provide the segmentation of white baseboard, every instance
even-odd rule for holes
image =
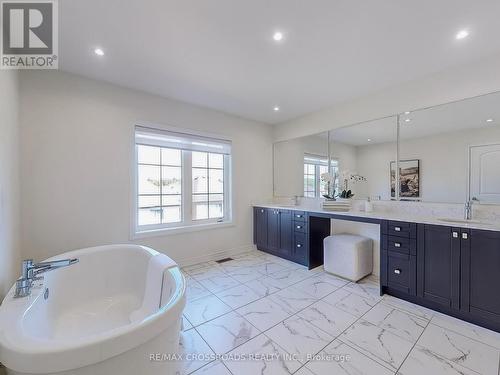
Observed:
[[[234,248],[202,255],[195,257],[186,258],[177,260],[177,264],[182,267],[193,265],[204,262],[213,261],[224,258],[238,255],[239,254],[256,250],[255,245],[251,244],[249,245],[245,245]]]

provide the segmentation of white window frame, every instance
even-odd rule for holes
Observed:
[[[153,131],[162,131],[180,133],[188,137],[199,138],[206,138],[211,140],[232,143],[226,137],[183,129],[148,123],[139,123],[133,128],[132,145],[133,153],[132,162],[132,177],[131,240],[136,239],[210,229],[220,228],[234,226],[233,219],[233,210],[234,204],[232,190],[232,151],[228,154],[224,154],[224,183],[223,194],[224,198],[223,209],[223,218],[219,218],[192,220],[192,150],[181,150],[181,168],[182,172],[181,193],[181,222],[138,226],[138,149],[136,139],[136,129],[141,128],[147,128]],[[167,146],[147,144],[154,147],[160,147],[169,148]]]
[[[315,173],[315,186],[314,197],[308,197],[311,198],[322,198],[321,185],[321,177],[320,166],[328,167],[328,157],[324,156],[317,155],[305,153],[304,156],[304,165],[308,164],[310,165],[314,165]],[[338,160],[332,159],[331,167],[333,175],[336,169],[338,173]],[[306,192],[304,188],[304,197]],[[306,174],[304,172],[304,179]],[[334,184],[335,187],[335,181]]]

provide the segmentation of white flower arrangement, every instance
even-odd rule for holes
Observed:
[[[363,176],[359,175],[360,174],[350,172],[349,170],[346,170],[341,173],[343,184],[343,190],[340,194],[339,197],[349,199],[347,198],[352,198],[354,195],[350,189],[349,188],[349,181],[353,182],[351,183],[364,182],[368,180]]]
[[[320,177],[322,181],[326,183],[330,183],[334,181],[334,177],[329,173],[322,173]]]

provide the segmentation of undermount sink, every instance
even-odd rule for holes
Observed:
[[[488,223],[476,220],[471,220],[452,218],[438,218],[438,221],[453,223],[468,224],[480,224],[487,225]]]

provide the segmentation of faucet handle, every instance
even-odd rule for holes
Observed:
[[[16,285],[14,297],[15,298],[25,297],[31,294],[32,281],[33,280],[24,278],[20,278],[16,280]]]
[[[22,261],[22,267],[21,278],[26,279],[30,278],[30,271],[32,270],[33,266],[33,259],[26,259]]]

